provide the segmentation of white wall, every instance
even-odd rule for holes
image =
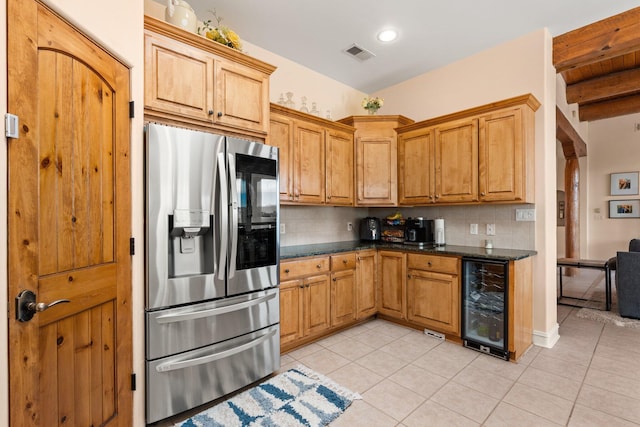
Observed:
[[[587,257],[595,259],[607,259],[612,256],[618,251],[627,251],[630,238],[640,238],[640,219],[608,219],[609,207],[609,200],[640,199],[640,195],[620,196],[610,196],[610,173],[640,171],[640,131],[635,131],[635,125],[640,122],[640,113],[591,122],[589,128],[589,142],[587,159],[589,172],[589,197],[587,209],[588,213],[588,250]]]
[[[556,156],[555,127],[556,84],[555,70],[552,64],[552,38],[546,29],[540,30],[441,68],[380,91],[378,95],[385,98],[385,109],[419,120],[430,118],[532,92],[542,105],[536,114],[535,159],[536,212],[535,249],[539,252],[534,262],[534,342],[551,347],[558,338],[557,332],[555,266],[556,262]]]

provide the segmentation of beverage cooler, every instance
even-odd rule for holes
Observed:
[[[507,360],[509,359],[508,340],[508,261],[492,260],[462,257],[462,337],[464,346]]]

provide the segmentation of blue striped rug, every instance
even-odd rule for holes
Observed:
[[[289,427],[303,426],[307,427],[324,426],[337,418],[356,399],[362,399],[359,395],[337,384],[330,379],[304,366],[300,365],[266,381],[188,419],[175,425],[177,427],[248,427],[285,426]]]

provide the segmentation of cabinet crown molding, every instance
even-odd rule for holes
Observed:
[[[252,57],[240,51],[210,40],[205,37],[199,35],[182,29],[176,26],[145,14],[144,19],[144,28],[157,34],[165,36],[203,50],[218,56],[253,68],[266,74],[271,75],[275,71],[277,67]]]
[[[490,112],[507,108],[525,105],[535,112],[540,107],[541,103],[530,93],[511,98],[460,111],[437,117],[420,121],[409,125],[396,128],[397,133],[402,133],[460,119],[463,119]]]

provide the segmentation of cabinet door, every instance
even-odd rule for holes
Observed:
[[[330,296],[329,275],[325,274],[311,277],[304,279],[304,307],[303,311],[304,327],[304,336],[312,335],[322,332],[330,327]]]
[[[145,32],[145,108],[177,115],[211,123],[212,119],[210,113],[213,109],[214,83],[214,61],[212,56],[198,49],[159,35]]]
[[[330,130],[326,134],[326,200],[327,204],[336,205],[345,205],[349,206],[353,205],[353,182],[354,176],[353,169],[354,165],[353,158],[354,154],[353,143],[353,135],[348,133]]]
[[[325,198],[325,137],[324,130],[319,126],[295,120],[294,125],[294,201],[302,203],[324,204]]]
[[[435,156],[434,160],[435,174],[435,193],[434,197],[436,202],[469,202],[478,200],[478,123],[476,118],[468,120],[461,120],[437,127],[435,131]]]
[[[293,123],[290,119],[275,114],[271,114],[270,121],[270,133],[267,141],[268,145],[274,146],[279,148],[279,185],[280,201],[285,202],[293,201],[293,130]]]
[[[359,137],[356,141],[356,177],[357,197],[356,204],[360,206],[368,206],[397,205],[397,141],[395,137]]]
[[[331,273],[331,326],[338,326],[352,322],[356,319],[356,291],[355,270],[351,269]]]
[[[480,200],[485,201],[522,201],[525,194],[525,160],[524,141],[522,129],[522,112],[519,108],[483,116],[479,120],[479,180]]]
[[[376,313],[377,309],[376,287],[377,265],[376,251],[365,251],[357,253],[356,275],[357,285],[357,319],[368,317]]]
[[[303,301],[302,297],[304,288],[302,280],[291,280],[293,281],[282,282],[280,286],[280,341],[282,345],[295,341],[303,336],[302,311],[303,305]]]
[[[269,127],[269,78],[265,74],[242,65],[233,63],[223,60],[216,60],[216,91],[214,116],[216,123],[227,125],[237,128],[260,132],[267,134]]]
[[[409,321],[413,322],[440,332],[460,335],[459,307],[460,303],[460,289],[458,276],[454,275],[417,270],[409,270],[407,284],[407,316]]]
[[[380,283],[379,312],[396,318],[403,319],[406,317],[406,296],[405,292],[406,264],[406,255],[400,252],[395,252],[381,251],[379,254],[379,276]]]
[[[433,196],[434,192],[433,183],[433,166],[432,162],[433,154],[433,131],[430,129],[421,129],[421,130],[399,135],[398,140],[398,177],[399,184],[398,188],[399,198],[399,203],[413,205],[433,203]]]

